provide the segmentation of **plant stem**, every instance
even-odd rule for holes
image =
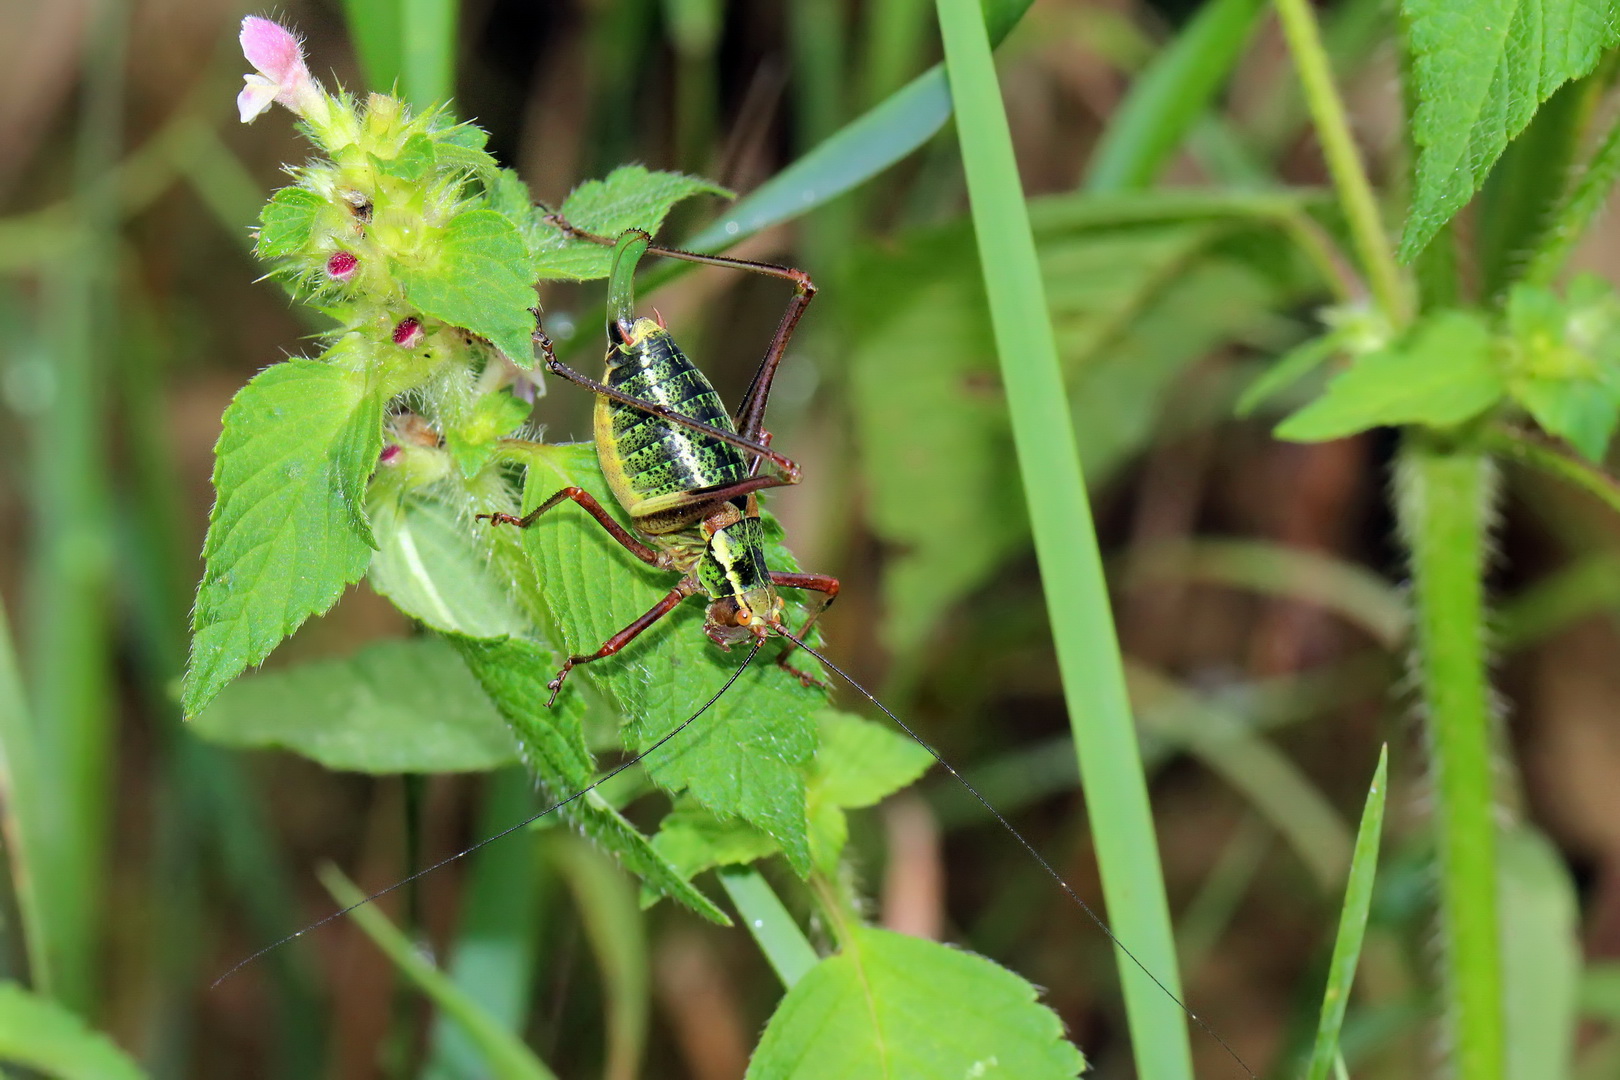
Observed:
[[[1108,913],[1118,940],[1140,961],[1141,969],[1122,953],[1117,954],[1139,1076],[1146,1080],[1187,1080],[1193,1075],[1185,1018],[1171,995],[1181,996],[1177,962],[1149,801],[1110,607],[1032,232],[982,13],[976,0],[938,0],[938,10],[972,213],[1023,486],[1027,493],[1032,530],[1090,817]]]
[[[1581,174],[1555,212],[1552,224],[1523,274],[1523,281],[1533,285],[1550,285],[1585,232],[1594,215],[1604,206],[1620,172],[1620,118],[1617,118]]]
[[[1394,326],[1402,326],[1410,316],[1408,296],[1376,202],[1349,127],[1345,109],[1333,83],[1331,67],[1310,0],[1277,0],[1277,9],[1329,169],[1335,183],[1357,253],[1377,305]]]
[[[1397,467],[1397,509],[1410,556],[1414,587],[1416,655],[1433,764],[1436,828],[1439,854],[1441,934],[1455,1075],[1465,1080],[1501,1080],[1504,1062],[1501,963],[1497,915],[1496,834],[1493,816],[1492,740],[1484,633],[1485,607],[1482,578],[1495,486],[1495,469],[1485,453],[1429,446],[1420,432],[1407,433]]]

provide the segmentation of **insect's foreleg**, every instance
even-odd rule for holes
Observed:
[[[613,635],[595,653],[570,655],[555,677],[547,685],[552,693],[546,704],[548,708],[553,705],[567,676],[575,666],[608,657],[616,653],[673,610],[687,597],[703,590],[694,580],[685,579],[636,620]]]
[[[571,486],[560,490],[532,511],[522,517],[500,512],[476,515],[478,519],[488,519],[492,525],[510,524],[522,528],[528,528],[545,513],[564,501],[573,501],[589,513],[616,541],[642,561],[661,569],[669,569],[668,556],[643,542],[618,522],[589,492],[577,487]]]
[[[802,472],[797,463],[755,440],[725,431],[682,414],[667,406],[626,394],[589,377],[569,367],[556,357],[554,348],[548,336],[537,329],[533,338],[541,350],[548,371],[609,399],[737,447],[771,462],[781,474],[781,484],[797,484]]]
[[[788,658],[798,645],[798,641],[807,637],[819,617],[836,599],[840,590],[840,583],[838,579],[828,575],[780,572],[772,571],[769,576],[773,586],[813,591],[822,594],[821,600],[813,606],[797,634],[797,640],[791,638],[788,645],[778,656],[775,663],[807,685],[824,685],[822,681],[799,670],[788,663]]]

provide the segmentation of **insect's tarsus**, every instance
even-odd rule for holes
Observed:
[[[699,709],[644,750],[627,759],[587,786],[504,829],[409,875],[262,948],[235,964],[212,982],[209,989],[215,989],[232,976],[266,954],[480,849],[528,826],[543,817],[576,801],[655,752],[706,713],[731,687],[750,665],[762,646],[764,640],[756,639],[747,656],[726,681]]]
[[[777,628],[776,633],[815,658],[851,686],[927,752],[975,799],[984,807],[1124,955],[1173,1001],[1178,1005],[1195,1024],[1222,1047],[1252,1080],[1258,1080],[1257,1075],[1226,1041],[1138,958],[1111,929],[1107,923],[1067,882],[1039,852],[1007,819],[1004,815],[931,745],[873,694],[840,667],[796,636],[782,628]]]

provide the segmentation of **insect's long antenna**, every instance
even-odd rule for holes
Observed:
[[[506,828],[364,897],[249,955],[216,978],[210,985],[210,990],[215,989],[236,973],[270,952],[290,942],[482,848],[530,825],[541,818],[583,797],[652,754],[693,723],[719,701],[749,666],[764,643],[764,639],[756,639],[746,658],[715,693],[689,717],[645,749],[622,762],[598,779],[575,793],[536,812]]]
[[[925,750],[985,808],[1107,937],[1205,1033],[1222,1047],[1252,1080],[1258,1080],[1257,1075],[1227,1042],[1146,966],[1120,939],[1097,913],[991,802],[974,787],[935,748],[856,680],[825,656],[785,629],[777,626],[776,633],[811,655],[855,689]]]

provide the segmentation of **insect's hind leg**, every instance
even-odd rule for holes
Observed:
[[[687,251],[652,244],[649,235],[640,230],[630,230],[646,237],[645,252],[668,258],[753,272],[791,282],[795,291],[736,414],[736,429],[744,438],[755,439],[761,429],[771,387],[788,343],[817,290],[809,275],[803,270],[783,265]],[[621,241],[577,228],[556,212],[546,215],[546,220],[571,236],[614,248]]]
[[[840,580],[829,575],[780,572],[772,571],[769,575],[773,586],[813,591],[822,594],[822,599],[812,607],[796,636],[802,641],[806,638],[823,612],[836,600],[840,590]],[[794,667],[788,662],[788,658],[798,646],[796,642],[790,641],[778,656],[775,663],[807,685],[826,685],[823,681]]]

